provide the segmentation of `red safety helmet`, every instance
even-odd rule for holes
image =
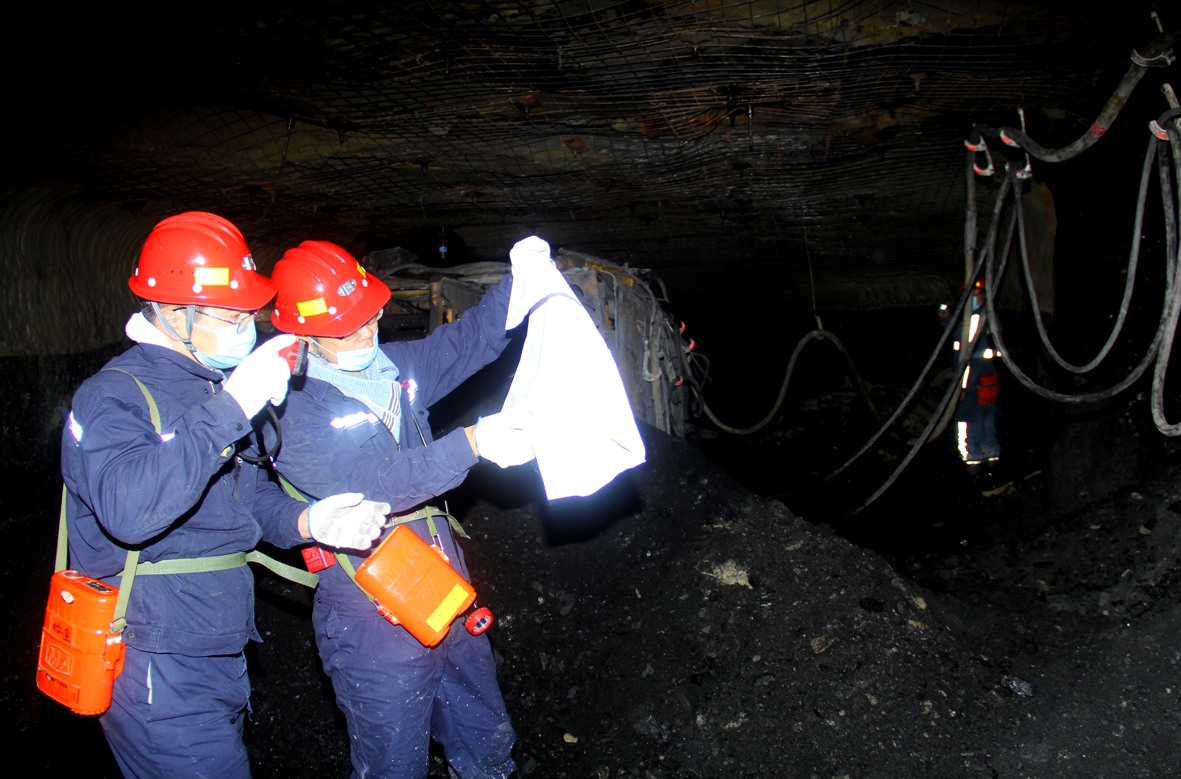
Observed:
[[[378,278],[368,273],[350,253],[336,244],[324,241],[304,241],[297,247],[288,250],[276,264],[272,277],[278,290],[271,321],[277,330],[298,335],[340,338],[348,336],[373,318],[391,298],[390,288]]]
[[[974,292],[978,291],[984,292],[984,278],[979,278],[974,281],[973,288]],[[965,291],[965,284],[960,283],[957,288],[957,297],[963,295]]]
[[[133,293],[143,299],[162,303],[197,305],[252,311],[260,308],[275,296],[275,286],[270,279],[258,273],[250,250],[237,227],[222,217],[207,212],[189,211],[166,218],[154,227],[141,250],[136,267],[128,283]]]

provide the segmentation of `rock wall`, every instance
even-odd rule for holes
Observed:
[[[107,346],[122,339],[122,325],[135,304],[126,282],[142,242],[156,220],[151,217],[137,216],[129,211],[97,206],[85,198],[37,188],[12,188],[0,194],[0,261],[5,281],[0,290],[5,316],[0,319],[0,356],[62,355]]]

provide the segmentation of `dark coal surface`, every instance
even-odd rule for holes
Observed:
[[[877,503],[852,519],[824,515],[825,499],[802,497],[786,475],[783,499],[755,493],[730,473],[755,467],[734,459],[722,437],[677,439],[643,426],[649,460],[593,498],[544,503],[532,468],[479,467],[450,503],[473,538],[465,546],[480,601],[497,615],[491,631],[507,703],[518,732],[519,775],[541,779],[605,777],[1031,777],[1164,777],[1181,762],[1181,660],[1177,549],[1181,539],[1181,459],[1167,440],[1144,425],[1146,407],[1135,405],[1055,424],[1052,439],[1029,450],[1010,445],[1014,488],[985,501],[934,446]],[[309,592],[258,568],[261,644],[251,647],[254,710],[247,735],[256,777],[347,777],[347,736],[314,651]],[[95,720],[73,715],[34,688],[36,647],[52,563],[58,495],[51,483],[31,505],[4,514],[0,528],[10,558],[2,574],[8,623],[2,695],[12,743],[32,775],[116,777]],[[827,504],[857,503],[857,495],[837,494]],[[431,775],[446,775],[437,757]],[[806,507],[798,517],[786,500]]]

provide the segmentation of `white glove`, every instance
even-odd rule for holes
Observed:
[[[314,540],[327,547],[367,550],[381,533],[391,507],[388,503],[365,500],[361,493],[342,493],[319,500],[310,507],[308,515],[308,530]]]
[[[296,342],[295,335],[283,334],[274,337],[260,345],[235,368],[225,383],[225,389],[237,402],[247,417],[252,417],[260,411],[268,401],[277,406],[283,402],[287,392],[291,369],[286,359],[277,354],[280,350]]]
[[[565,293],[570,294],[570,289],[551,257],[549,243],[536,236],[531,236],[516,243],[510,251],[512,270],[512,286],[506,321],[506,329],[512,329],[518,326],[540,302],[555,294]]]
[[[478,454],[504,468],[525,463],[536,458],[530,438],[529,430],[533,419],[532,415],[522,411],[507,411],[480,418],[476,424],[475,435],[475,442]]]
[[[515,276],[535,273],[539,270],[553,265],[553,261],[550,255],[550,246],[546,241],[535,235],[518,241],[510,251],[511,268]]]

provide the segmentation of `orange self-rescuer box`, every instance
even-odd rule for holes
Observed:
[[[355,579],[358,585],[378,602],[378,610],[391,622],[402,625],[424,645],[435,646],[446,636],[453,620],[475,601],[475,590],[443,557],[436,549],[424,541],[405,525],[399,525],[356,570]]]
[[[114,680],[122,670],[125,647],[119,634],[110,633],[118,594],[117,589],[72,570],[63,570],[53,574],[44,622],[38,662],[37,681],[40,690],[81,715],[102,714],[110,705]]]

